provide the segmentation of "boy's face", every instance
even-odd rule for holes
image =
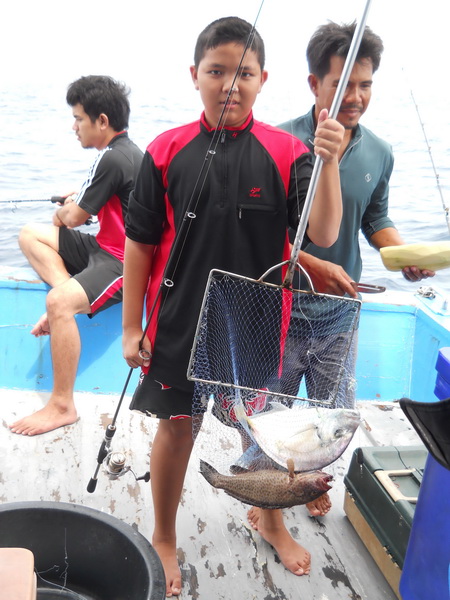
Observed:
[[[354,63],[339,111],[336,119],[348,130],[353,129],[357,125],[360,118],[366,110],[371,99],[373,68],[371,59],[366,58]],[[308,79],[311,88],[316,98],[316,117],[322,108],[330,109],[345,62],[343,58],[335,55],[330,58],[330,70],[321,81],[315,75],[310,75]]]
[[[243,54],[244,46],[238,43],[231,42],[206,51],[197,68],[193,65],[190,69],[193,81],[196,87],[200,92],[205,111],[206,120],[211,128],[216,128],[226,100]],[[267,72],[261,69],[256,53],[251,50],[247,50],[239,72],[234,85],[235,90],[230,96],[224,115],[224,124],[228,127],[239,127],[244,123],[253,107],[256,98],[267,78]]]

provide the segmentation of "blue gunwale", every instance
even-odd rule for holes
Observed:
[[[435,367],[439,349],[450,345],[450,314],[438,314],[432,300],[418,298],[408,293],[386,293],[363,301],[360,320],[357,369],[357,400],[390,401],[406,396],[419,401],[434,401]],[[52,374],[49,341],[47,337],[35,338],[28,333],[33,325],[45,310],[45,297],[49,287],[38,279],[31,269],[18,269],[2,267],[0,271],[0,340],[3,350],[0,359],[0,388],[47,391],[52,389]],[[121,393],[129,370],[122,357],[121,340],[121,305],[116,305],[91,320],[83,314],[77,317],[83,347],[76,383],[76,391],[109,394]],[[137,382],[137,370],[131,380],[127,392],[132,393]]]

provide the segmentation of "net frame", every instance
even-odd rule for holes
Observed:
[[[288,261],[270,268],[257,280],[245,276],[216,269],[210,271],[199,316],[187,371],[188,380],[193,381],[208,394],[223,394],[227,390],[235,390],[235,401],[238,402],[252,395],[263,395],[270,401],[282,400],[291,404],[295,401],[315,403],[325,406],[332,406],[336,401],[341,380],[344,373],[346,360],[357,326],[362,300],[316,292],[308,274],[301,265],[297,264],[298,269],[305,275],[311,290],[302,290],[268,282],[264,280],[276,269],[286,265]],[[264,385],[246,385],[240,382],[237,373],[239,365],[229,364],[221,368],[211,362],[210,358],[205,361],[205,356],[211,357],[215,354],[222,356],[229,354],[230,362],[234,363],[233,352],[238,343],[237,338],[250,334],[247,330],[235,331],[236,324],[232,322],[223,326],[227,331],[228,347],[211,347],[211,343],[220,345],[220,341],[214,340],[214,333],[217,333],[217,325],[211,336],[211,311],[218,322],[226,318],[226,314],[219,314],[211,298],[218,294],[217,290],[223,281],[237,286],[241,284],[269,291],[273,294],[275,303],[280,302],[278,317],[282,318],[278,324],[273,322],[267,325],[280,335],[279,356],[274,357],[266,380],[274,379],[275,366],[274,359],[281,367],[283,360],[283,341],[282,336],[286,336],[292,317],[292,302],[289,311],[289,325],[286,321],[286,314],[282,315],[284,294],[296,294],[300,298],[319,303],[325,302],[328,308],[347,305],[353,314],[349,328],[346,346],[338,366],[339,376],[336,380],[333,392],[326,398],[312,398],[297,394],[288,393],[272,387],[265,380]],[[230,317],[241,324],[255,319],[255,314],[250,315],[251,319],[245,319],[245,315],[240,314],[237,318],[235,314]],[[254,348],[262,340],[256,339],[254,343],[246,343],[248,347]],[[217,376],[218,371],[225,372],[226,377]],[[230,307],[224,306],[225,313]],[[248,325],[240,325],[246,330]],[[205,369],[204,362],[208,363]]]

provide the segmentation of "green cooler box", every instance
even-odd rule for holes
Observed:
[[[356,449],[353,454],[348,472],[344,479],[346,489],[344,507],[347,516],[397,596],[400,597],[398,588],[418,495],[428,453],[424,445],[413,446],[365,447]]]

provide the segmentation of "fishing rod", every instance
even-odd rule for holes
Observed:
[[[131,367],[127,377],[114,415],[111,423],[107,425],[104,437],[98,452],[96,469],[87,486],[87,492],[92,493],[95,491],[99,472],[101,467],[105,462],[105,471],[109,479],[113,480],[117,479],[126,473],[132,471],[130,467],[126,465],[126,458],[124,453],[118,452],[113,452],[111,446],[112,440],[116,432],[116,423],[123,399],[125,395],[133,370]],[[143,476],[135,477],[136,481],[143,480],[147,482],[150,480],[150,473],[146,472]],[[146,333],[141,337],[141,344]]]
[[[291,256],[289,260],[286,274],[283,283],[283,287],[291,287],[292,282],[298,259],[298,255],[301,249],[301,245],[307,228],[309,217],[323,164],[323,159],[319,156],[315,159],[313,170],[304,205],[295,237],[292,248]],[[329,117],[333,119],[337,117],[352,69],[357,56],[363,35],[370,6],[372,0],[367,0],[361,19],[356,27],[349,50],[329,113]]]
[[[59,196],[52,196],[51,198],[27,199],[14,199],[0,200],[0,203],[8,203],[12,204],[21,203],[31,203],[40,202],[63,203],[67,197]]]
[[[410,94],[421,126],[425,141],[435,177],[438,191],[439,192],[446,219],[447,226],[450,234],[450,207],[446,205],[440,183],[439,173],[437,171],[433,157],[423,121],[420,113],[419,108],[414,96],[412,89],[410,89]]]
[[[47,203],[47,202],[63,204],[70,195],[68,196],[51,196],[50,198],[40,199],[30,199],[0,200],[0,204],[9,204],[14,205],[18,203],[33,203],[42,202]],[[96,222],[96,218],[90,216],[83,225],[90,225]]]
[[[215,129],[206,153],[192,192],[186,204],[184,216],[169,255],[159,288],[156,294],[148,315],[139,344],[139,356],[143,359],[150,359],[153,355],[143,348],[143,343],[159,300],[163,292],[164,288],[169,291],[174,285],[174,278],[182,252],[188,236],[192,222],[196,217],[196,212],[220,139],[225,127],[226,117],[230,109],[230,99],[236,91],[235,85],[240,75],[241,69],[247,50],[251,47],[255,34],[258,19],[265,1],[261,0],[260,6],[248,37]],[[112,440],[116,430],[116,421],[134,368],[130,367],[112,422],[106,427],[105,434],[97,456],[97,464],[94,474],[87,485],[87,491],[92,494],[95,490],[101,465],[105,462],[105,471],[110,479],[116,479],[130,470],[125,464],[124,454],[120,453],[113,453],[111,447]],[[145,475],[136,479],[150,480],[150,474],[148,471]],[[161,307],[160,314],[164,306],[164,302]]]

